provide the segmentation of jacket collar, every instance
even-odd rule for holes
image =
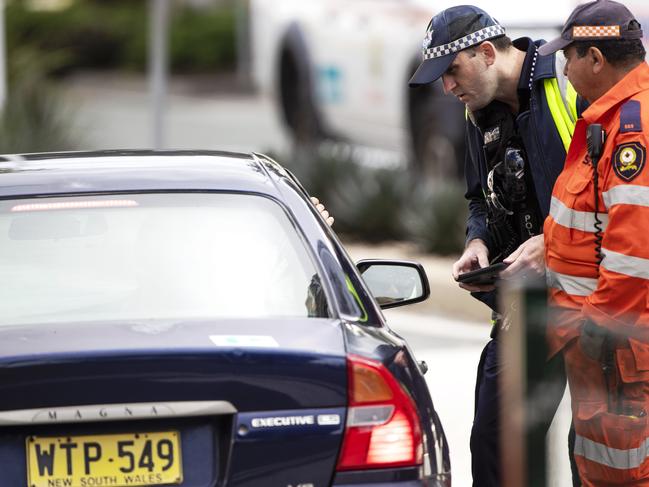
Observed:
[[[587,123],[592,123],[600,119],[604,114],[624,101],[645,90],[649,90],[649,65],[645,62],[643,62],[631,71],[621,80],[602,96],[592,104],[583,112],[582,116]]]
[[[513,41],[513,45],[518,49],[526,52],[526,57],[521,72],[521,76],[519,82],[519,89],[526,88],[530,78],[535,82],[542,79],[552,78],[556,76],[555,59],[555,55],[543,56],[537,55],[536,50],[546,42],[542,40],[533,41],[531,38],[523,37]],[[530,73],[533,66],[534,72]]]
[[[528,37],[522,37],[512,41],[514,47],[527,53],[522,67],[518,85],[518,90],[528,89],[528,83],[531,76],[533,82],[543,79],[555,77],[555,55],[541,56],[537,55],[536,50],[546,41],[540,40],[534,41]],[[466,117],[475,125],[477,125],[476,114],[466,108]],[[535,70],[531,73],[532,68]],[[485,110],[486,107],[481,110]]]

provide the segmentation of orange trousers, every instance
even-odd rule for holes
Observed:
[[[632,350],[628,346],[618,347],[615,352],[616,366],[608,380],[599,361],[590,358],[584,354],[577,338],[568,343],[564,350],[565,361],[572,401],[572,411],[576,437],[574,455],[584,487],[627,486],[649,487],[649,430],[647,413],[649,409],[649,371],[638,370]]]

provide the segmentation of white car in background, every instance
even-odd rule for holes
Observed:
[[[410,89],[407,83],[420,61],[422,41],[430,18],[439,11],[458,2],[411,0],[249,0],[252,67],[253,82],[260,91],[275,98],[280,116],[296,142],[311,142],[326,138],[349,141],[355,144],[398,151],[416,167],[438,177],[459,175],[461,168],[458,160],[462,154],[464,107],[451,96],[444,96],[439,82],[426,87]],[[525,2],[483,0],[470,2],[483,8],[503,24],[512,38],[527,35],[534,38],[554,37],[574,6],[570,0],[548,0],[538,7]]]

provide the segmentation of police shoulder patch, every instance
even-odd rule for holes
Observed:
[[[616,175],[621,179],[628,182],[632,180],[640,174],[644,167],[646,158],[646,149],[640,142],[631,142],[618,145],[615,149],[613,159],[613,168]]]

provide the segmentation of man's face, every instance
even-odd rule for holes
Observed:
[[[453,62],[441,77],[445,94],[452,93],[472,111],[482,109],[494,99],[496,90],[495,81],[488,71],[489,67],[479,49],[469,49],[458,53]]]
[[[577,93],[590,102],[594,101],[589,98],[591,94],[591,87],[593,74],[589,60],[589,56],[579,57],[575,46],[569,46],[562,51],[566,59],[566,63],[564,69],[564,74],[567,76]]]

